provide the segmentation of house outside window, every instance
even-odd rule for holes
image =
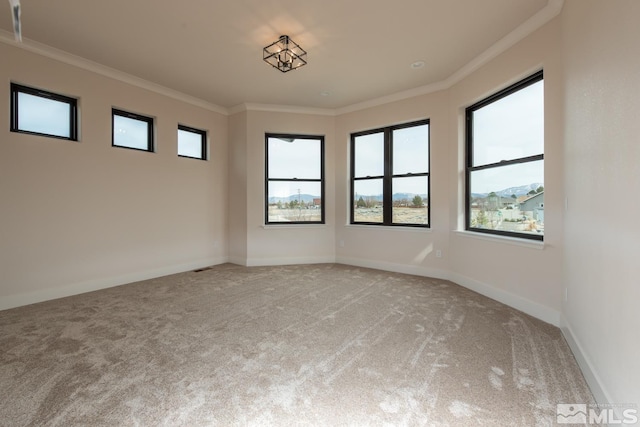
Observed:
[[[351,203],[350,224],[426,227],[430,227],[430,123],[428,119],[415,122],[351,134]]]
[[[470,231],[538,240],[543,240],[544,232],[544,89],[543,72],[541,71],[488,97],[466,109],[466,229]]]
[[[321,224],[325,223],[324,168],[324,136],[317,136],[282,134],[265,134],[265,224]]]

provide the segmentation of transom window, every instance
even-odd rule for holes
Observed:
[[[206,131],[182,125],[178,125],[178,156],[206,160],[207,156],[206,149]]]
[[[77,99],[47,91],[11,83],[11,121],[10,130],[14,132],[31,134],[76,141],[78,140],[77,112]]]
[[[430,128],[429,119],[416,122],[351,134],[351,202],[350,223],[355,224],[416,226],[429,227],[430,223]]]
[[[153,129],[154,119],[150,117],[145,116],[120,110],[114,108],[112,111],[112,145],[114,146],[139,150],[153,152],[153,142],[154,133]]]
[[[266,134],[265,196],[265,224],[295,224],[324,223],[324,136],[315,136],[280,134]]]
[[[544,91],[543,72],[541,71],[471,106],[466,109],[467,144],[466,191],[466,229],[480,232],[543,240],[544,230]]]

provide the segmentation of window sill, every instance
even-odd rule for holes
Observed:
[[[383,231],[392,231],[409,232],[416,233],[414,232],[423,233],[432,233],[432,228],[409,226],[392,226],[360,224],[346,224],[345,226],[346,228],[357,229],[378,230]]]
[[[285,229],[302,229],[300,228],[309,229],[322,229],[327,228],[327,224],[301,224],[275,224],[263,225],[260,227],[266,230]]]
[[[540,250],[544,249],[545,245],[543,241],[537,241],[506,236],[493,235],[482,233],[478,233],[470,231],[454,230],[454,234],[465,238],[469,238],[507,244]]]

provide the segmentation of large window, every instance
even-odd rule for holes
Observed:
[[[78,139],[77,122],[77,99],[42,90],[11,83],[11,131],[15,132],[32,134],[75,141]]]
[[[544,234],[544,93],[543,72],[541,71],[471,106],[466,109],[467,133],[466,202],[466,230],[541,240]]]
[[[265,224],[324,223],[324,137],[280,134],[266,134],[265,197]]]
[[[112,111],[112,145],[114,146],[139,150],[148,151],[153,151],[153,125],[154,121],[153,118],[141,115],[120,110],[114,108]]]
[[[351,135],[351,224],[418,226],[429,227],[430,210],[429,191],[430,187],[429,120],[416,122],[357,133]]]
[[[182,125],[178,125],[178,156],[206,160],[207,156],[206,149],[206,131],[197,129]]]

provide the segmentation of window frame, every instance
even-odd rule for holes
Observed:
[[[71,141],[78,141],[78,99],[41,89],[39,89],[12,82],[10,84],[10,131],[12,132],[40,136]],[[69,105],[69,137],[40,132],[26,130],[19,127],[19,93],[24,93],[29,95],[38,97],[63,103]]]
[[[382,226],[424,228],[431,229],[431,150],[431,127],[430,118],[419,120],[401,124],[352,133],[350,139],[350,204],[349,221],[350,225]],[[393,178],[427,176],[427,194],[426,203],[428,207],[427,214],[427,224],[409,223],[393,223]],[[428,125],[428,138],[427,142],[428,162],[428,171],[417,173],[393,174],[393,131],[408,128],[415,127]],[[383,179],[383,222],[355,221],[355,181],[366,179]],[[383,152],[384,174],[379,176],[355,177],[356,156],[355,149],[355,141],[357,137],[370,135],[383,132],[384,137]]]
[[[143,115],[112,107],[112,147],[127,149],[146,152],[155,152],[154,127],[155,119],[152,117]],[[147,123],[147,148],[138,148],[115,144],[115,117],[118,116],[140,121]]]
[[[325,224],[325,207],[326,203],[325,194],[325,135],[319,135],[287,134],[285,133],[265,133],[265,171],[264,216],[265,225],[310,225]],[[286,222],[280,221],[269,221],[269,182],[320,182],[321,192],[321,213],[321,217],[320,221],[290,221]],[[298,179],[294,177],[290,178],[269,178],[269,138],[301,139],[318,140],[320,144],[320,179]]]
[[[179,144],[179,136],[177,139],[177,145],[178,157],[195,159],[200,160],[208,160],[207,139],[207,131],[189,126],[178,124],[178,136],[180,130],[193,133],[199,135],[201,139],[201,157],[190,156],[186,155],[179,154],[180,145]]]
[[[537,161],[543,161],[544,167],[544,140],[543,143],[543,153],[486,164],[474,166],[473,159],[473,113],[482,108],[518,92],[534,84],[544,80],[544,72],[541,70],[473,104],[465,109],[465,141],[466,151],[465,156],[466,160],[465,165],[465,230],[468,231],[522,239],[544,241],[544,235],[524,233],[514,231],[498,230],[475,227],[471,227],[471,173],[477,171],[498,168],[506,166],[529,163]]]

